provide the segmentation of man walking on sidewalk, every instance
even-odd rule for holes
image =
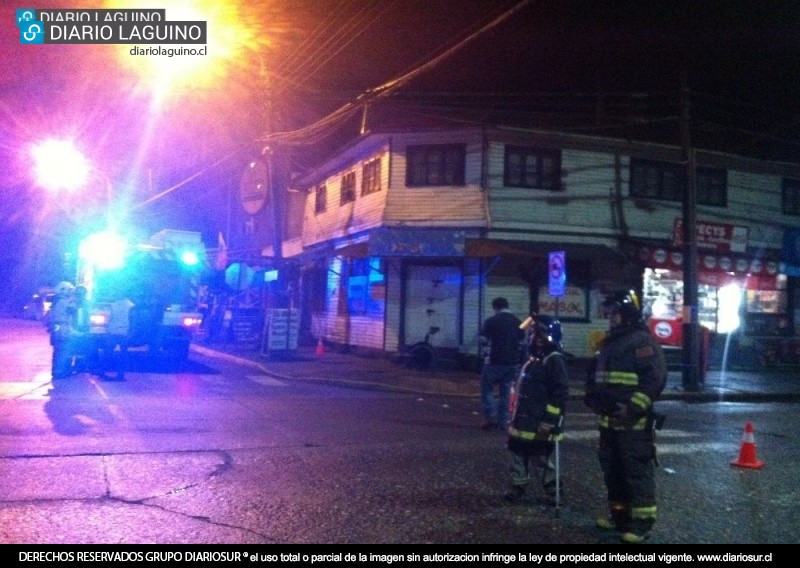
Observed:
[[[505,429],[508,425],[509,400],[510,390],[519,368],[524,337],[521,320],[509,311],[509,303],[505,297],[497,297],[491,302],[495,313],[484,322],[481,331],[482,340],[489,343],[489,358],[483,369],[481,379],[481,398],[485,422],[482,428],[486,430],[497,429]],[[494,389],[498,389],[498,396],[495,400]]]

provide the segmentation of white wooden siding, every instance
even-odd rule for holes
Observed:
[[[483,227],[487,224],[485,197],[482,187],[482,139],[478,131],[469,135],[461,134],[454,137],[452,133],[436,133],[425,136],[421,135],[395,136],[392,141],[390,189],[386,200],[385,222],[389,225],[448,226]],[[465,186],[417,187],[406,187],[406,149],[408,145],[427,144],[460,144],[466,144],[465,163]]]
[[[670,239],[676,217],[682,217],[682,202],[631,198],[629,189],[630,156],[587,150],[562,149],[563,192],[503,187],[505,143],[497,139],[488,144],[487,170],[489,214],[492,230],[510,229],[560,234],[582,234],[599,238],[610,235],[620,235],[625,227],[630,237],[652,239]],[[749,173],[728,169],[728,207],[697,206],[697,219],[750,227],[750,247],[780,248],[784,225],[791,225],[793,220],[781,214],[781,176],[759,173]],[[616,211],[613,205],[619,195],[623,208]]]
[[[340,293],[341,280],[340,276],[342,272],[340,259],[335,258],[328,261],[325,312],[312,314],[312,334],[316,337],[320,337],[336,343],[380,350],[384,350],[384,331],[385,319],[360,316],[351,316],[339,313],[339,301],[342,297]],[[387,273],[387,289],[390,281]]]
[[[389,175],[388,152],[381,151],[354,162],[341,170],[336,172],[309,190],[306,202],[303,229],[303,245],[308,246],[350,235],[381,226],[387,193]],[[361,195],[363,165],[374,158],[381,158],[381,190],[365,195]],[[342,176],[350,172],[356,173],[355,201],[340,205]],[[324,183],[326,188],[327,198],[326,212],[315,214],[316,188]]]
[[[505,142],[496,141],[489,143],[488,168],[490,217],[492,228],[523,228],[554,232],[608,232],[613,229],[611,209],[611,201],[616,180],[613,154],[582,151],[571,151],[567,149],[562,151],[563,190],[558,192],[526,188],[507,187],[503,185],[505,161]]]
[[[782,214],[782,176],[746,173],[734,170],[728,170],[728,207],[720,210],[716,221],[749,227],[748,246],[755,248],[781,248],[783,233],[783,223],[792,224]]]
[[[532,133],[473,130],[402,133],[367,138],[330,162],[327,176],[328,212],[314,215],[314,188],[308,188],[302,244],[307,246],[343,238],[381,226],[460,227],[488,228],[483,236],[510,240],[597,244],[616,247],[619,235],[670,242],[675,219],[682,216],[681,202],[629,197],[630,155],[675,161],[679,155],[678,148],[599,139]],[[749,249],[779,249],[785,227],[800,227],[800,217],[781,215],[781,188],[783,176],[800,177],[797,165],[761,163],[732,156],[698,152],[698,162],[728,169],[727,207],[697,206],[697,219],[749,227]],[[378,346],[391,353],[399,349],[401,306],[400,258],[388,258],[385,323],[337,315],[337,297],[331,297],[325,323],[329,338],[354,345]],[[462,352],[477,353],[477,334],[483,321],[492,314],[491,299],[502,294],[510,300],[511,310],[522,319],[528,315],[528,290],[525,283],[492,279],[482,283],[480,260],[466,259]],[[406,148],[410,145],[463,143],[466,147],[465,187],[406,188]],[[562,149],[563,192],[503,187],[505,143]],[[577,356],[590,356],[589,335],[606,329],[608,322],[597,315],[597,303],[602,299],[600,289],[612,289],[624,279],[636,279],[636,265],[597,267],[590,296],[590,322],[562,322],[564,349]],[[360,196],[362,164],[380,154],[382,191],[366,196]],[[356,171],[356,202],[340,208],[339,195],[342,173]],[[298,249],[295,241],[286,249],[289,256]],[[485,148],[487,162],[481,163]]]

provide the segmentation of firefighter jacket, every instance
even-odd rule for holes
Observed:
[[[66,296],[59,296],[53,303],[50,309],[44,318],[44,322],[50,335],[51,344],[62,341],[68,340],[73,334],[73,323],[75,306],[73,298]]]
[[[612,329],[603,341],[593,361],[586,386],[585,404],[599,415],[599,427],[620,430],[644,430],[652,413],[652,406],[663,390],[666,382],[667,372],[663,350],[643,322]]]
[[[553,441],[554,435],[561,435],[559,430],[551,430],[545,440],[537,437],[537,431],[542,423],[554,428],[560,425],[568,395],[568,373],[564,355],[558,351],[554,351],[541,358],[531,356],[523,367],[515,387],[516,400],[509,429],[509,449],[534,441]]]

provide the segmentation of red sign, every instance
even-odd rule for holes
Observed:
[[[748,237],[748,228],[729,224],[697,221],[695,225],[697,246],[701,249],[722,253],[737,252],[742,253],[746,252]],[[683,231],[683,221],[681,217],[676,217],[673,226],[672,244],[675,248],[684,246]]]
[[[662,345],[677,346],[681,346],[683,338],[682,333],[682,321],[678,319],[668,320],[670,319],[662,319],[650,318],[647,323],[651,331],[656,338]]]
[[[704,252],[698,255],[698,283],[719,286],[733,281],[746,283],[746,289],[776,289],[776,278],[779,271],[779,262],[774,259],[767,259],[749,258],[737,255],[717,254]],[[639,260],[649,268],[658,268],[676,271],[683,271],[683,252],[664,247],[650,246],[642,246],[639,250]]]

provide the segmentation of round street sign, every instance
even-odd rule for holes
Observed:
[[[565,267],[565,251],[557,251],[549,253],[549,288],[548,292],[551,297],[562,297],[565,293],[566,274]]]
[[[550,259],[551,273],[551,279],[561,281],[563,274],[563,260],[559,255],[553,254]]]
[[[240,182],[240,197],[243,208],[248,214],[253,215],[261,210],[270,197],[269,192],[269,170],[267,164],[262,160],[252,160],[247,166],[244,171]]]

